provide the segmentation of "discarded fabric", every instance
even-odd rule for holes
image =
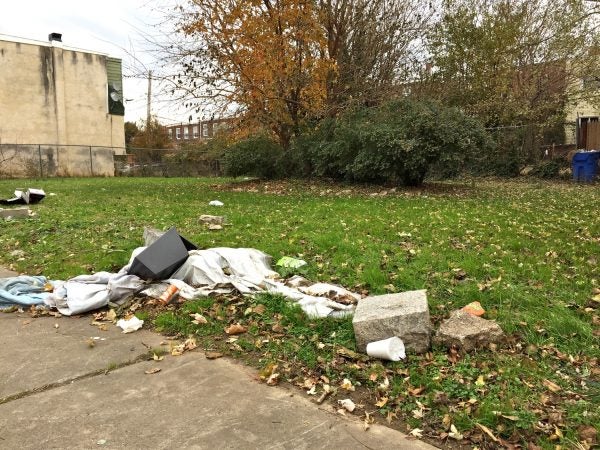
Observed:
[[[390,338],[369,343],[368,342],[366,349],[367,354],[372,357],[386,360],[395,361],[406,358],[405,349],[404,344],[400,338],[396,337],[392,337]]]
[[[144,321],[139,319],[135,315],[129,319],[125,320],[126,319],[120,319],[117,323],[118,327],[122,328],[123,333],[130,333],[138,330],[142,328]]]
[[[30,306],[43,304],[45,300],[51,293],[47,292],[48,286],[48,280],[42,276],[27,276],[23,275],[21,276],[5,278],[0,279],[0,309],[5,309],[15,305]]]
[[[65,281],[56,281],[53,293],[45,298],[45,304],[58,310],[63,315],[72,315],[79,314],[104,307],[110,302],[118,304],[124,302],[127,298],[143,288],[144,284],[140,278],[134,275],[129,275],[122,269],[119,273],[99,272],[92,275],[81,275]]]

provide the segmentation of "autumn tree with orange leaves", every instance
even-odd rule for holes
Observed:
[[[193,51],[184,53],[181,61],[185,73],[176,80],[179,89],[190,92],[197,99],[209,98],[224,105],[234,104],[241,108],[248,125],[265,127],[275,135],[282,146],[287,149],[292,137],[309,118],[320,115],[326,102],[326,85],[335,70],[335,62],[327,57],[327,41],[319,21],[318,11],[312,1],[268,0],[194,0],[180,16],[180,29],[194,45]]]

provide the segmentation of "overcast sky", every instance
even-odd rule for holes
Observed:
[[[63,45],[105,53],[122,58],[125,74],[131,71],[127,69],[134,64],[132,54],[152,70],[151,58],[143,52],[144,44],[140,33],[152,33],[153,27],[159,19],[153,8],[154,0],[10,0],[3,0],[0,6],[0,34],[43,41],[47,41],[49,32],[63,33]],[[129,121],[135,121],[146,118],[146,99],[147,81],[124,78],[124,92],[126,112],[125,119]],[[157,94],[153,96],[152,110],[162,123],[184,121],[188,120],[178,113],[176,106]]]

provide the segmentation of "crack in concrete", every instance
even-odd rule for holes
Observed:
[[[150,360],[152,356],[147,353],[143,353],[128,361],[115,364],[112,363],[104,369],[100,369],[60,381],[51,383],[4,397],[0,398],[0,405],[54,389],[79,381],[94,377],[100,375],[107,375],[111,372],[142,362]]]

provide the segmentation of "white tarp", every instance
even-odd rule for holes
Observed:
[[[287,286],[278,279],[279,275],[270,268],[270,256],[258,250],[249,248],[218,248],[190,251],[187,261],[167,280],[149,285],[135,275],[127,275],[128,266],[145,247],[134,249],[128,264],[117,273],[100,272],[92,275],[82,275],[63,282],[56,282],[54,293],[44,302],[49,306],[56,307],[62,314],[69,315],[78,314],[103,307],[109,302],[118,303],[125,301],[130,295],[140,292],[157,298],[166,288],[169,282],[180,289],[179,295],[183,298],[188,299],[211,295],[228,293],[236,290],[243,294],[249,295],[262,292],[277,293],[297,302],[308,315],[315,317],[337,316],[351,314],[354,309],[354,304],[343,304],[332,300],[322,295],[327,292],[339,290],[346,297],[359,298],[357,294],[350,293],[342,288],[326,285],[328,289],[315,289],[321,295],[309,295],[310,286],[303,291]]]

